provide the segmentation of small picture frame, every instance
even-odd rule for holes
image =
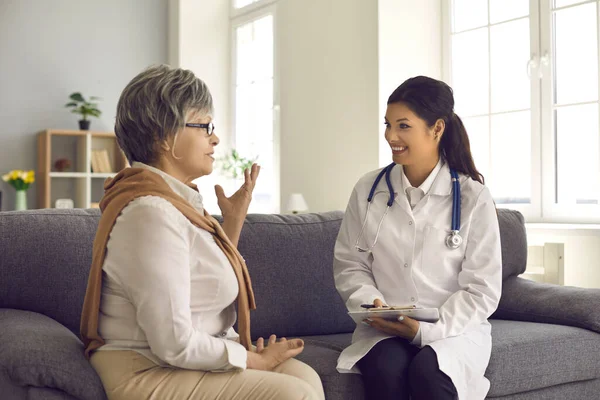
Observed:
[[[60,209],[70,209],[74,208],[74,203],[72,199],[68,199],[65,198],[61,199],[57,199],[55,203],[55,208]]]

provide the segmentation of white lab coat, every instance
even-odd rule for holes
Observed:
[[[412,210],[402,185],[402,166],[396,165],[392,171],[391,180],[396,193],[394,202],[382,224],[378,242],[371,254],[358,252],[354,247],[366,213],[368,194],[379,170],[368,173],[359,180],[352,193],[335,246],[334,273],[336,287],[349,310],[360,310],[360,305],[379,298],[388,305],[415,305],[425,308],[439,308],[440,320],[435,323],[420,322],[422,346],[430,345],[437,354],[440,369],[452,379],[461,400],[483,400],[489,389],[489,382],[484,376],[491,353],[491,326],[487,320],[497,307],[501,293],[501,253],[499,229],[495,205],[488,188],[459,173],[461,188],[461,234],[464,243],[457,249],[451,250],[444,244],[451,227],[452,203],[452,184],[448,165],[444,163],[429,191]],[[337,368],[340,373],[361,373],[355,365],[375,344],[389,336],[365,325],[358,324],[349,347],[340,354]],[[385,210],[389,194],[385,179],[381,179],[376,191],[360,245],[364,248],[372,244],[380,220]]]

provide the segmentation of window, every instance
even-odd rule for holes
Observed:
[[[237,15],[232,21],[233,33],[233,99],[234,121],[232,145],[241,156],[248,158],[258,158],[258,162],[261,166],[261,173],[255,189],[249,212],[258,213],[270,213],[279,212],[279,172],[276,127],[274,115],[275,105],[274,34],[274,7],[264,7],[246,14]],[[249,0],[235,0],[236,6],[242,3],[249,4]]]
[[[600,222],[600,145],[598,72],[599,1],[551,0],[450,0],[443,3],[446,7],[445,78],[453,87],[455,95],[455,111],[463,120],[470,138],[474,160],[499,206],[514,208],[523,212],[528,221],[567,222]]]

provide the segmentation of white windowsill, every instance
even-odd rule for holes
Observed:
[[[571,236],[600,236],[600,224],[587,224],[565,223],[525,223],[526,231],[528,235],[535,235]]]

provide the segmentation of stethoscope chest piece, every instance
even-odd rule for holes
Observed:
[[[451,249],[456,249],[460,247],[463,241],[463,240],[458,231],[453,231],[447,236],[446,241],[446,245]]]

